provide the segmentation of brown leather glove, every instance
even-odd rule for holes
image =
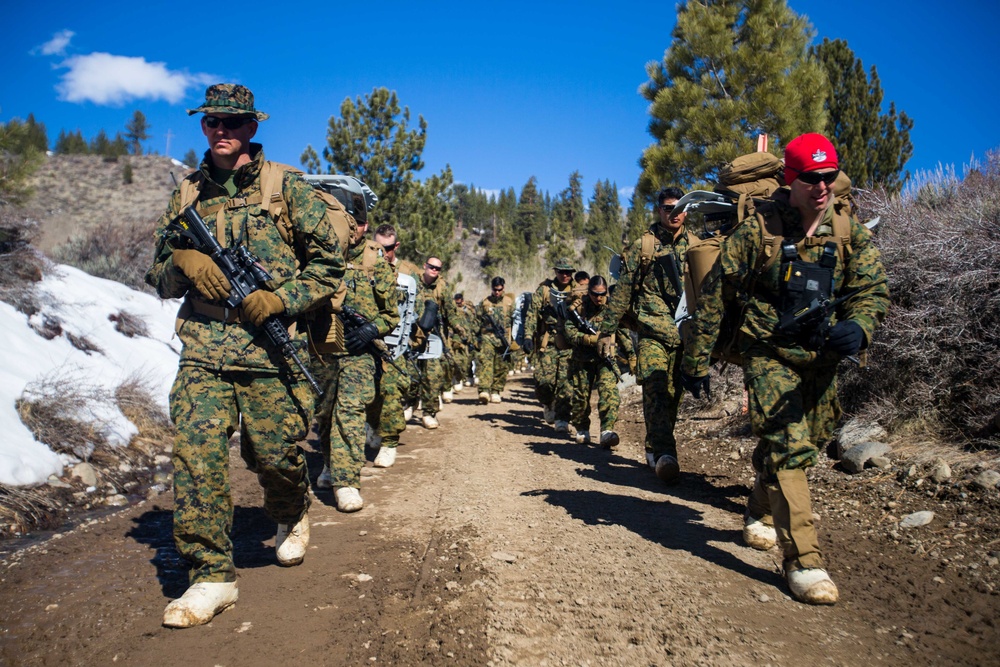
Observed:
[[[597,346],[599,337],[597,334],[585,334],[582,339],[584,344],[590,346]]]
[[[192,283],[195,289],[202,295],[211,300],[222,301],[229,297],[231,287],[230,283],[222,272],[209,256],[195,249],[175,249],[172,254],[174,266],[180,270]]]
[[[603,335],[598,339],[597,344],[598,352],[602,357],[611,358],[615,358],[615,342],[614,335]]]
[[[254,325],[259,326],[262,324],[270,317],[284,312],[285,308],[284,304],[278,296],[272,292],[262,290],[258,290],[248,295],[243,301],[242,305],[244,314]]]

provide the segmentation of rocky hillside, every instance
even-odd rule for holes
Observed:
[[[33,176],[35,194],[28,207],[39,222],[40,236],[35,245],[45,253],[64,243],[84,228],[93,228],[109,221],[133,220],[138,224],[152,224],[164,210],[173,187],[171,172],[179,179],[189,170],[170,158],[159,156],[134,156],[112,160],[90,155],[51,155]],[[132,167],[132,183],[125,183],[124,176],[126,164]]]

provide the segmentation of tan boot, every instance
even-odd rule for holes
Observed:
[[[383,468],[388,468],[393,466],[396,459],[396,447],[382,447],[379,452],[374,461],[374,467]]]
[[[303,561],[310,537],[310,529],[308,515],[306,511],[296,524],[278,524],[275,542],[277,559],[280,565],[285,566],[299,565]]]
[[[351,487],[336,488],[334,493],[337,509],[342,512],[349,513],[358,511],[363,508],[363,500],[358,489]]]
[[[825,571],[812,514],[810,497],[805,470],[780,470],[776,473],[778,484],[765,484],[772,511],[777,541],[783,552],[786,578],[793,595],[799,600],[811,604],[834,604],[837,599],[837,589]]]
[[[194,584],[179,598],[169,603],[164,612],[163,625],[167,627],[178,628],[185,628],[208,623],[217,615],[234,604],[238,598],[238,591],[236,582],[204,582]]]
[[[833,605],[839,600],[839,592],[836,586],[825,569],[819,568],[809,568],[791,571],[786,573],[786,580],[793,595],[796,599],[807,604],[822,605]]]
[[[481,404],[488,404],[490,401],[490,396],[489,392],[481,391],[478,395],[478,399]]]

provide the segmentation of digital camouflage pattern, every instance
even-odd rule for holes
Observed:
[[[620,279],[610,297],[600,331],[603,336],[613,334],[632,304],[634,312],[638,337],[636,381],[642,386],[643,412],[646,425],[645,450],[658,457],[665,454],[677,457],[677,447],[674,432],[678,409],[683,391],[680,381],[681,339],[674,320],[675,309],[681,297],[689,236],[682,230],[676,237],[656,223],[648,230],[655,238],[653,255],[647,268],[643,268],[640,258],[642,238],[637,240],[623,252]],[[672,265],[680,279],[676,286],[670,278]]]
[[[550,291],[566,293],[566,303],[571,304],[574,284],[572,280],[564,287],[560,287],[553,278],[541,282],[533,294],[525,325],[525,338],[534,340],[535,396],[542,405],[551,405],[555,411],[557,420],[569,421],[572,390],[569,380],[568,366],[572,351],[563,338],[564,323],[551,306]],[[563,341],[563,349],[557,349],[557,339]],[[560,259],[559,266],[569,265],[568,259],[564,264]]]
[[[274,278],[268,285],[285,305],[284,318],[292,319],[317,306],[336,291],[345,270],[344,252],[327,218],[327,207],[316,195],[312,187],[296,174],[285,172],[283,190],[298,249],[289,246],[282,239],[275,224],[259,204],[223,209],[225,238],[218,239],[221,245],[229,247],[245,225],[244,243]],[[227,323],[181,307],[178,335],[183,346],[180,365],[195,365],[218,370],[256,370],[287,373],[292,371],[279,351],[272,348],[263,332],[248,322]],[[191,282],[172,262],[173,249],[190,247],[186,239],[181,238],[180,230],[168,228],[182,214],[179,188],[173,192],[167,211],[159,220],[155,234],[156,245],[153,264],[145,277],[146,283],[154,287],[161,298],[205,299],[192,290]],[[251,144],[252,161],[237,170],[233,178],[241,196],[260,195],[259,173],[265,159],[260,144]],[[207,161],[201,164],[203,182],[198,211],[230,200],[224,188],[211,179]],[[293,339],[304,347],[305,337],[304,329],[294,332]],[[214,215],[206,222],[211,230],[215,228]],[[220,307],[221,302],[207,302]]]
[[[466,335],[454,334],[450,337],[451,349],[454,360],[452,371],[452,379],[456,384],[472,377],[472,363],[474,355],[478,353],[477,318],[475,307],[468,303],[464,303],[460,306],[455,304],[454,311],[452,317],[453,321]]]
[[[214,114],[253,115],[259,121],[263,121],[269,118],[268,114],[255,109],[253,93],[243,85],[237,84],[213,84],[206,89],[206,100],[202,105],[194,109],[187,110],[188,115],[193,115],[197,113]]]
[[[376,362],[371,351],[354,356],[344,351],[322,355],[313,365],[323,380],[324,391],[317,414],[320,442],[335,488],[345,486],[360,488],[360,471],[364,464],[365,424],[368,406],[374,401],[379,380],[376,375]],[[363,239],[348,250],[347,267],[343,279],[347,289],[343,304],[352,308],[376,326],[381,338],[393,330],[400,319],[396,305],[397,291],[394,271],[382,255],[381,247],[369,240]]]
[[[749,391],[751,423],[759,442],[754,455],[755,466],[770,478],[779,470],[804,468],[816,464],[818,447],[829,438],[840,414],[836,393],[836,367],[840,359],[834,352],[805,349],[797,339],[775,333],[780,316],[774,304],[779,303],[781,262],[776,262],[757,279],[753,291],[747,298],[746,313],[740,328],[739,348],[743,356],[744,379]],[[745,295],[749,277],[762,250],[762,222],[756,217],[746,220],[722,245],[720,260],[706,277],[695,317],[693,343],[683,360],[685,373],[700,377],[707,373],[710,352],[718,335],[724,304],[723,291]],[[834,295],[856,288],[868,288],[840,306],[836,318],[854,320],[862,329],[868,341],[889,310],[888,286],[875,284],[887,277],[869,231],[851,216],[850,252],[845,262],[838,256],[834,271]],[[757,208],[762,215],[778,217],[787,240],[800,240],[803,235],[800,213],[787,202],[787,189],[782,189],[768,205]],[[807,262],[819,261],[823,245],[800,248],[800,258]],[[832,235],[832,206],[817,229],[816,237]]]
[[[178,551],[192,564],[191,582],[235,581],[230,537],[233,510],[228,477],[228,439],[242,419],[241,453],[264,487],[264,507],[272,518],[279,523],[295,523],[308,506],[308,477],[305,461],[296,444],[306,436],[314,402],[312,393],[300,375],[267,340],[265,335],[247,321],[224,322],[190,310],[190,301],[201,297],[192,293],[191,281],[173,265],[172,250],[190,246],[171,225],[182,213],[179,187],[156,227],[154,261],[145,278],[161,298],[186,298],[179,314],[178,336],[183,346],[170,399],[171,416],[178,429],[173,448],[175,505],[174,536]],[[260,144],[250,144],[251,162],[238,168],[232,176],[240,197],[231,200],[223,186],[211,179],[210,151],[202,163],[198,210],[228,202],[212,220],[221,219],[223,246],[230,246],[243,231],[242,240],[274,278],[267,286],[280,298],[290,322],[334,293],[341,280],[345,267],[343,251],[327,215],[327,208],[308,184],[295,174],[285,172],[282,187],[296,247],[287,246],[267,212],[258,204],[246,205],[246,197],[260,196],[260,172],[265,160]],[[295,333],[293,338],[304,345],[304,333]]]
[[[569,365],[569,382],[572,388],[571,409],[571,422],[578,431],[589,431],[592,393],[596,389],[598,393],[598,409],[602,431],[614,430],[620,405],[620,397],[615,376],[599,356],[596,346],[596,339],[570,318],[565,325],[566,337],[573,349]],[[584,297],[577,309],[583,319],[597,329],[605,317],[606,307],[598,306],[588,297]],[[631,340],[625,331],[617,330],[616,335],[619,350],[624,350],[627,355],[631,349]]]
[[[513,298],[505,294],[500,299],[491,295],[482,300],[479,306],[480,340],[480,351],[478,361],[478,374],[480,391],[499,394],[503,391],[511,364],[510,357],[504,360],[503,355],[507,349],[500,341],[483,315],[489,315],[504,331],[508,344],[512,341],[511,334],[512,319],[515,303]]]
[[[438,333],[443,337],[442,342],[449,354],[447,332],[466,335],[465,330],[455,321],[453,301],[450,297],[447,285],[443,278],[438,278],[430,284],[423,282],[423,270],[417,270],[412,274],[417,284],[416,307],[418,319],[423,314],[426,300],[432,300],[437,303],[440,321]],[[439,395],[446,389],[445,384],[450,374],[446,369],[446,365],[452,363],[445,355],[440,358],[423,360],[418,362],[421,372],[416,388],[416,398],[421,402],[423,415],[432,416],[437,415]]]
[[[277,523],[296,523],[309,506],[308,472],[304,455],[297,443],[305,439],[309,428],[314,398],[311,389],[303,382],[291,386],[280,376],[244,371],[220,371],[192,365],[181,365],[170,393],[170,415],[178,429],[172,454],[174,473],[174,538],[177,551],[191,564],[190,583],[209,582],[231,582],[236,580],[230,535],[233,521],[233,508],[229,477],[229,438],[240,428],[241,455],[264,489],[264,510]]]

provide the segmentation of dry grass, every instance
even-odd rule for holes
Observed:
[[[151,292],[151,288],[142,280],[152,261],[153,253],[152,222],[131,218],[121,218],[110,222],[99,228],[89,228],[71,238],[68,242],[53,249],[51,255],[55,261],[73,266],[91,275],[119,282],[137,290]]]
[[[892,305],[888,318],[872,342],[868,370],[848,370],[841,381],[846,410],[878,421],[894,432],[906,433],[911,439],[957,441],[971,449],[1000,448],[1000,348],[1000,153],[993,152],[959,179],[948,171],[918,175],[917,183],[898,198],[875,192],[864,193],[859,201],[864,217],[882,216],[876,239],[889,275]]]
[[[38,441],[45,444],[57,453],[65,453],[84,461],[88,461],[97,447],[107,444],[102,435],[102,423],[94,418],[89,406],[109,399],[106,390],[88,384],[74,369],[61,368],[42,376],[27,385],[22,395],[15,403],[20,419]]]
[[[44,529],[54,527],[59,521],[59,505],[52,499],[35,490],[8,486],[0,484],[0,534],[22,534],[32,529]]]
[[[38,224],[31,215],[0,205],[0,300],[9,303],[22,312],[30,316],[39,310],[33,285],[41,280],[49,262],[31,245],[38,232]]]

